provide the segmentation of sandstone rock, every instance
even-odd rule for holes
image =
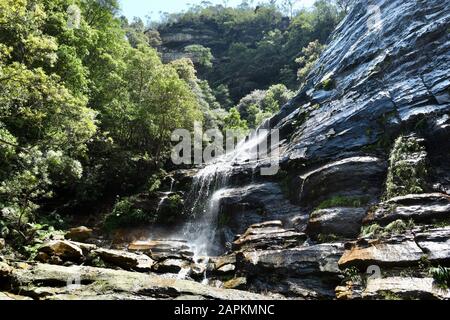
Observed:
[[[223,287],[226,289],[245,289],[247,284],[247,279],[244,277],[239,277],[226,281],[223,285]]]
[[[319,108],[311,112],[301,124],[294,127],[294,131],[284,156],[292,162],[313,162],[320,159],[329,159],[350,151],[359,150],[364,147],[378,148],[377,143],[383,140],[383,136],[395,136],[401,125],[428,117],[430,118],[448,113],[450,106],[448,88],[449,82],[448,71],[450,67],[448,41],[446,31],[449,25],[447,3],[441,0],[406,2],[400,0],[377,2],[381,12],[388,13],[383,16],[382,26],[371,33],[367,31],[367,22],[374,18],[365,1],[357,1],[345,21],[335,31],[327,48],[316,63],[305,84],[291,104],[286,105],[280,114],[274,121],[279,122],[295,110],[302,109],[309,104],[319,104]],[[335,86],[325,95],[321,95],[323,80],[331,78]],[[423,51],[432,52],[433,60],[423,56]],[[328,134],[332,129],[335,134]]]
[[[73,242],[62,240],[54,240],[44,244],[38,251],[43,252],[50,256],[54,256],[58,257],[63,260],[77,261],[83,258],[83,252],[80,247],[76,246]]]
[[[21,290],[22,294],[26,294],[37,299],[50,299],[54,300],[65,299],[132,299],[170,299],[193,296],[208,299],[233,300],[266,300],[272,297],[236,290],[227,290],[207,286],[196,282],[134,272],[79,266],[66,267],[42,264],[37,264],[26,270],[14,270],[13,275],[17,286],[14,290]],[[81,276],[81,287],[71,288],[66,285],[68,279],[73,279]],[[43,283],[49,287],[42,286],[40,291],[36,291],[36,286],[29,286],[35,283]],[[56,287],[50,287],[53,283]]]
[[[430,222],[435,219],[438,220],[444,220],[450,218],[450,196],[438,193],[434,193],[430,194],[414,194],[393,198],[377,206],[376,210],[367,216],[364,223],[371,223],[375,222],[381,225],[385,225],[398,219],[409,220],[411,219],[418,222]]]
[[[149,257],[143,254],[136,254],[128,252],[116,250],[98,249],[93,251],[94,254],[98,256],[104,261],[113,265],[115,265],[128,270],[150,271],[155,262]]]
[[[354,266],[363,269],[371,265],[377,265],[381,267],[410,266],[418,263],[425,254],[416,243],[412,237],[401,237],[397,238],[392,238],[386,241],[372,240],[365,243],[353,243],[344,253],[339,262],[339,267],[343,269]]]
[[[93,230],[84,226],[79,226],[81,227],[71,228],[66,235],[66,239],[77,241],[84,241],[90,238],[92,235]]]
[[[367,286],[362,295],[363,299],[450,299],[450,290],[442,290],[435,286],[432,278],[421,278],[399,277],[388,277],[390,278],[376,279],[369,279],[367,285]]]
[[[315,237],[321,234],[330,234],[343,237],[356,237],[360,232],[362,221],[366,214],[366,209],[362,208],[331,208],[329,209],[317,210],[312,214],[306,231],[308,235]]]
[[[233,254],[226,255],[214,258],[212,258],[212,262],[214,266],[214,269],[218,269],[226,265],[232,265],[236,263],[236,256],[233,252]]]
[[[0,250],[3,250],[5,248],[6,244],[6,243],[5,239],[1,238],[0,239]]]
[[[240,238],[233,242],[233,248],[236,252],[240,250],[244,251],[262,249],[278,249],[294,247],[301,245],[306,239],[306,235],[293,230],[283,230],[281,220],[252,225]]]

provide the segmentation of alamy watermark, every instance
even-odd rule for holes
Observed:
[[[172,150],[171,158],[174,165],[199,165],[215,163],[219,161],[222,163],[227,163],[252,162],[261,163],[261,175],[276,175],[279,170],[279,130],[260,129],[251,131],[251,133],[245,136],[241,131],[227,130],[224,135],[220,129],[210,129],[203,132],[201,123],[196,122],[194,126],[194,133],[192,134],[189,130],[183,129],[178,129],[173,132],[171,138],[172,142],[177,143]]]

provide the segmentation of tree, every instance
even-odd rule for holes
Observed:
[[[317,40],[310,43],[307,47],[303,49],[300,57],[296,59],[296,63],[300,65],[297,75],[300,83],[304,82],[311,71],[315,63],[320,56],[326,46],[320,44],[318,40]]]

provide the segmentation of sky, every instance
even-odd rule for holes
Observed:
[[[146,21],[146,16],[151,16],[153,20],[158,20],[160,16],[159,12],[164,12],[175,13],[180,12],[188,8],[190,4],[200,4],[202,0],[120,0],[123,15],[130,19],[134,17],[139,17]],[[299,0],[298,7],[310,6],[315,0]],[[228,0],[228,6],[234,6],[240,4],[243,0]],[[208,0],[214,4],[223,4],[224,0]],[[256,4],[259,1],[255,1]]]

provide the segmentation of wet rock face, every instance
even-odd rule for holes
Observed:
[[[299,187],[298,200],[302,205],[309,206],[320,203],[322,201],[337,195],[354,196],[364,196],[371,195],[376,197],[381,193],[381,189],[387,167],[386,163],[381,159],[374,157],[353,157],[329,163],[317,169],[305,173],[298,177],[298,181]]]
[[[224,242],[233,242],[235,235],[244,233],[251,225],[278,219],[286,221],[301,213],[301,209],[289,201],[278,183],[271,182],[263,184],[253,184],[243,187],[230,189],[225,191],[220,201],[220,205],[219,228],[221,229]]]
[[[320,235],[334,235],[339,237],[352,238],[356,237],[360,232],[363,218],[366,216],[366,208],[331,208],[329,209],[317,210],[311,215],[306,232],[311,237],[316,238]]]
[[[293,101],[275,120],[280,120],[298,108],[303,109],[315,104],[320,106],[309,113],[300,128],[296,129],[289,144],[288,159],[299,161],[329,158],[350,150],[360,150],[365,146],[375,144],[387,136],[393,136],[401,126],[425,115],[432,117],[448,112],[450,93],[447,89],[450,85],[449,72],[450,63],[447,58],[450,53],[447,32],[449,24],[449,14],[448,3],[444,0],[418,1],[388,0],[380,0],[373,3],[378,6],[381,20],[378,26],[369,23],[378,16],[369,10],[366,1],[358,1],[352,10],[335,32],[329,44],[310,75],[307,84]],[[327,89],[323,89],[323,84],[327,81],[333,85]]]

